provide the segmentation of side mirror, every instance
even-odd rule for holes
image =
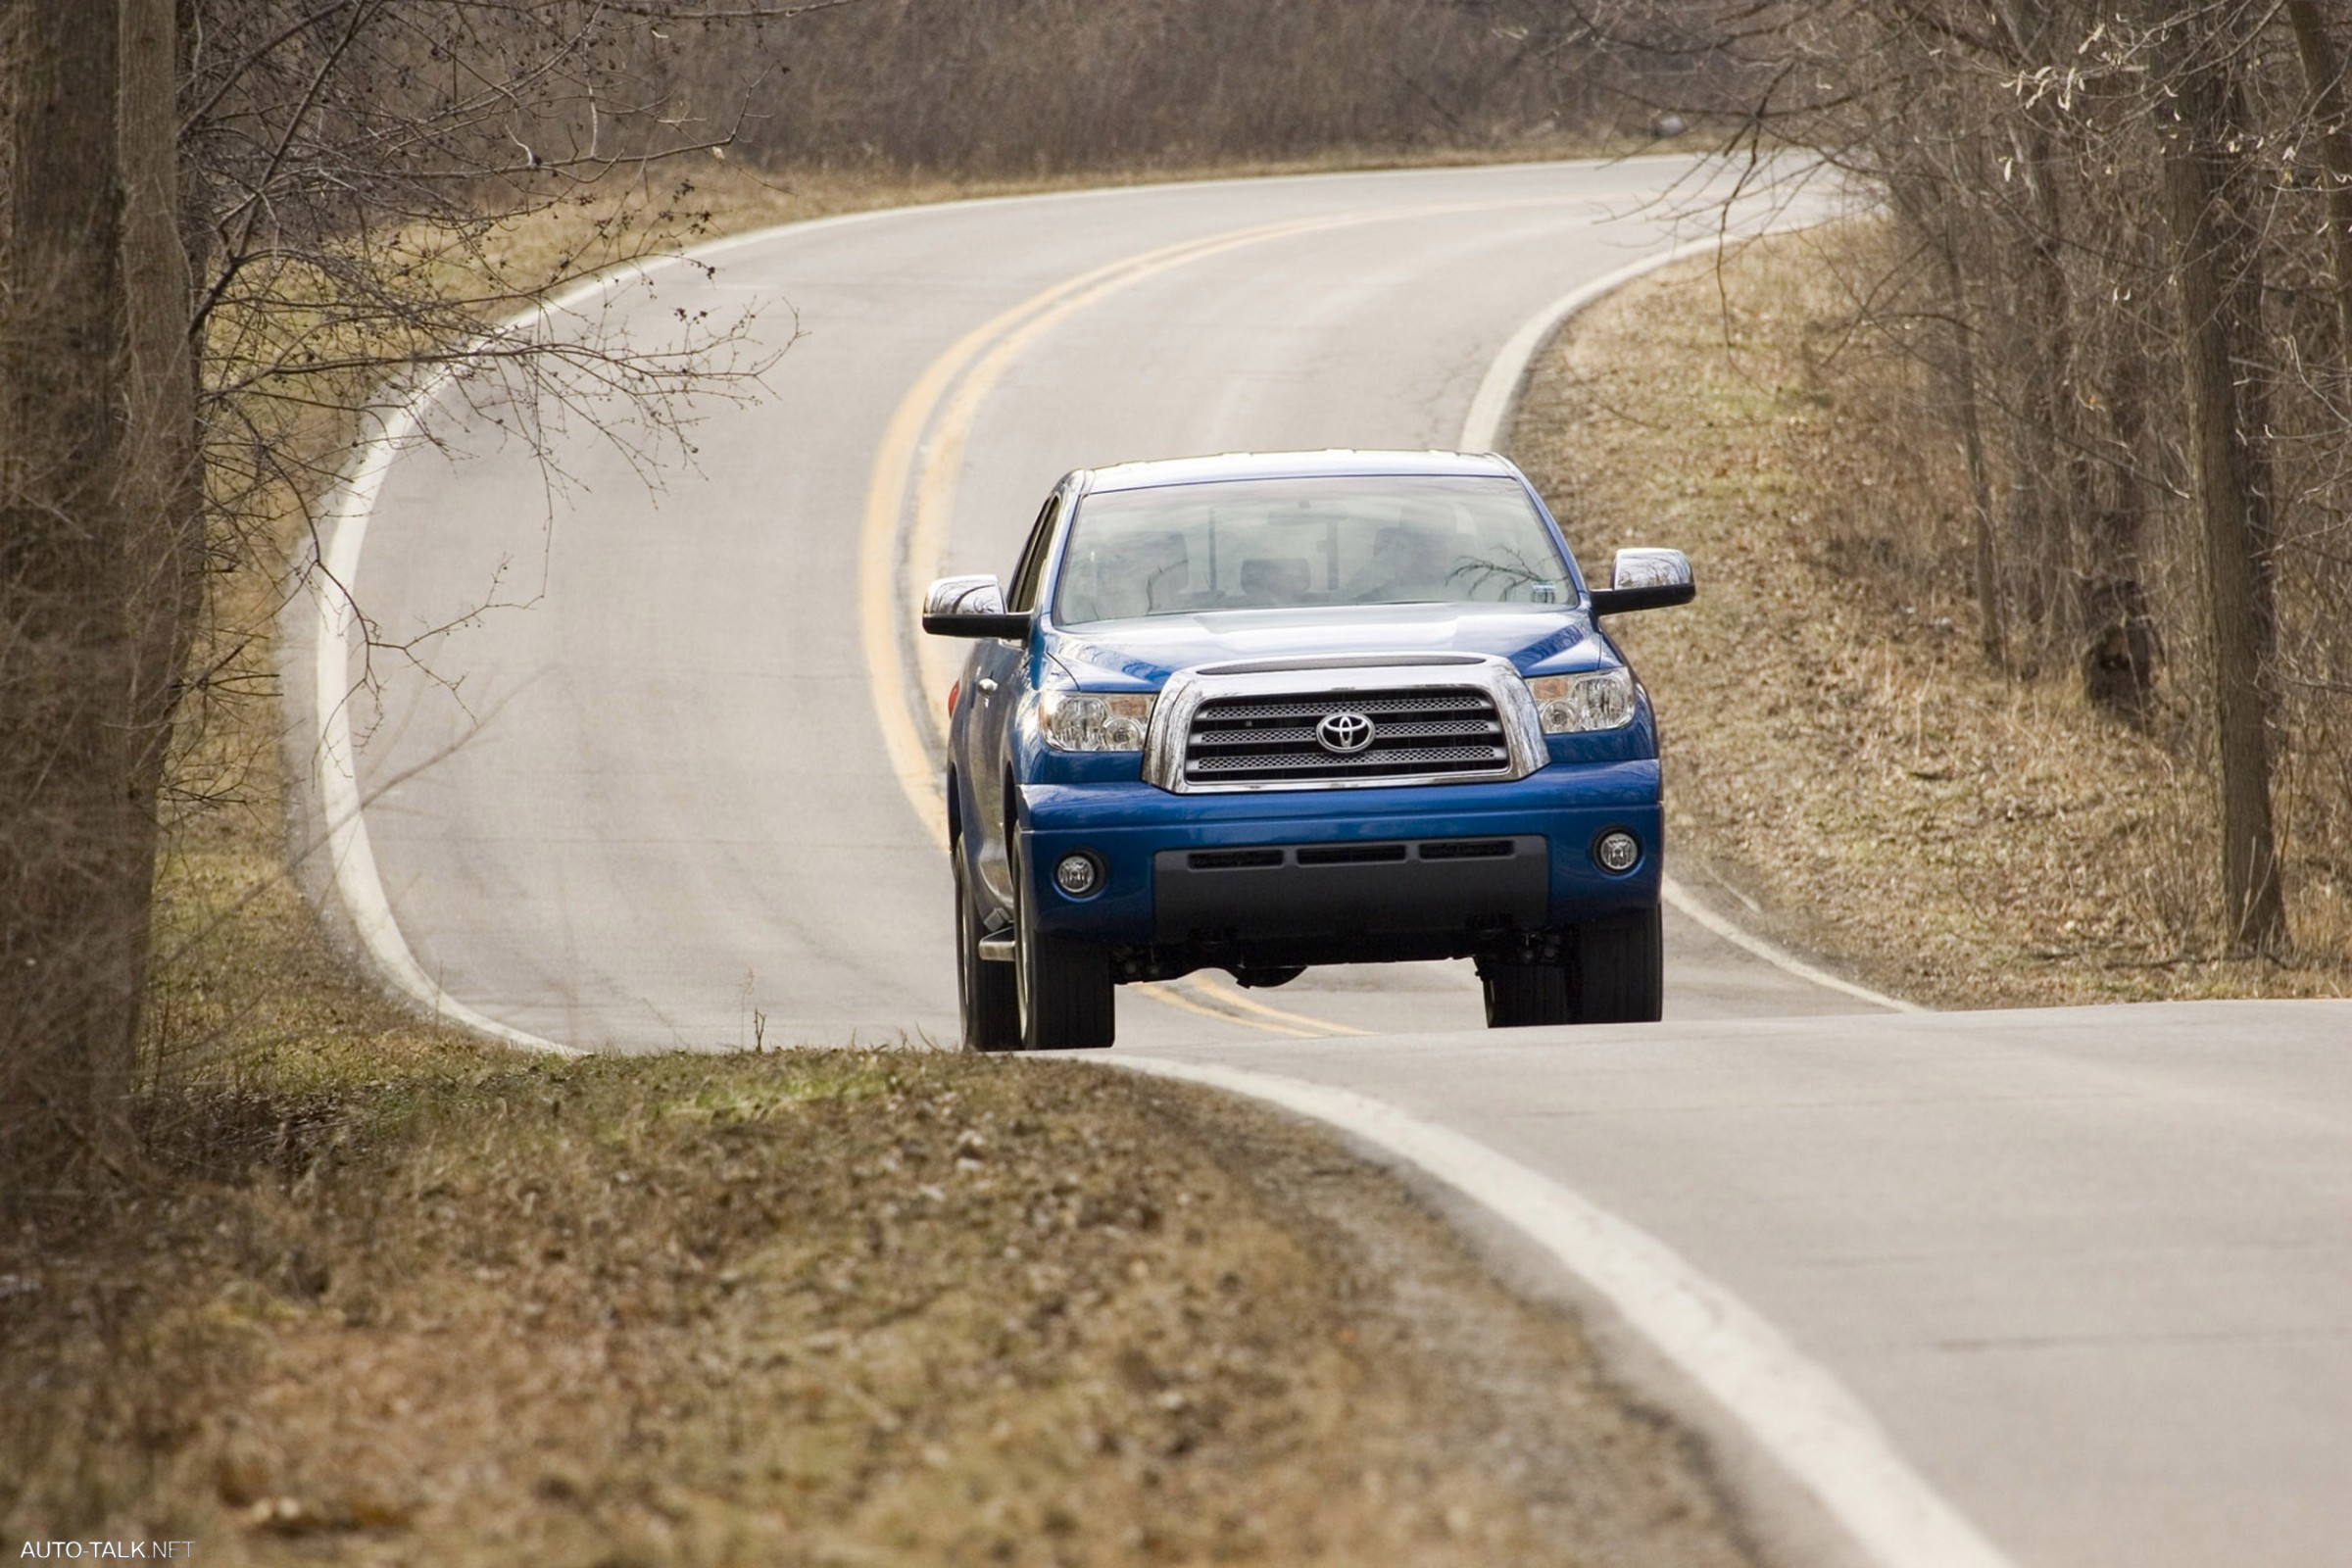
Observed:
[[[1032,618],[1027,612],[1007,612],[999,579],[990,574],[950,576],[933,582],[924,596],[920,626],[927,633],[952,637],[1024,639],[1029,634]]]
[[[1614,556],[1611,588],[1592,592],[1593,616],[1685,605],[1695,597],[1695,586],[1688,557],[1678,549],[1623,549]]]

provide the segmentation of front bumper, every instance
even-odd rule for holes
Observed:
[[[1030,785],[1021,790],[1018,828],[1026,897],[1042,931],[1068,939],[1137,948],[1182,946],[1221,930],[1243,942],[1300,935],[1320,924],[1328,952],[1342,952],[1360,937],[1370,957],[1383,938],[1463,919],[1554,929],[1658,902],[1662,836],[1658,763],[1639,761],[1547,766],[1515,781],[1370,790],[1306,790],[1230,795],[1176,795],[1142,782]],[[1611,828],[1631,831],[1643,848],[1639,861],[1624,873],[1606,873],[1592,861],[1592,843]],[[1090,854],[1103,871],[1097,891],[1072,899],[1054,884],[1053,868],[1064,856]],[[1190,852],[1283,849],[1280,862],[1193,865]],[[1460,856],[1432,846],[1513,842],[1509,856]],[[1298,849],[1381,846],[1378,858],[1298,856]]]

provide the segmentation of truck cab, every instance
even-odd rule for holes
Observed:
[[[1658,896],[1663,843],[1656,729],[1647,694],[1601,624],[1605,615],[1690,601],[1690,564],[1673,550],[1619,551],[1606,589],[1587,585],[1556,523],[1519,469],[1494,454],[1329,452],[1174,460],[1070,472],[1044,503],[1010,580],[965,575],[933,583],[922,607],[925,631],[973,641],[951,710],[947,779],[963,1038],[971,1050],[1056,1049],[1111,1045],[1117,985],[1221,967],[1246,986],[1281,985],[1312,965],[1449,958],[1476,963],[1490,1026],[1656,1019],[1663,986]]]

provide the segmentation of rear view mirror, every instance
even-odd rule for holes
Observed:
[[[1029,633],[1032,618],[1027,612],[1007,612],[999,581],[992,573],[945,577],[932,583],[926,593],[921,613],[921,627],[927,633],[952,637],[1024,639]]]
[[[1593,590],[1592,613],[1595,616],[1690,604],[1696,592],[1688,557],[1679,550],[1653,548],[1622,549],[1614,557],[1611,587]]]

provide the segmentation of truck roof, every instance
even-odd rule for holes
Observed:
[[[1090,491],[1118,491],[1232,480],[1387,475],[1519,477],[1511,463],[1497,455],[1451,452],[1329,449],[1304,452],[1246,453],[1118,464],[1091,470],[1084,487]]]

